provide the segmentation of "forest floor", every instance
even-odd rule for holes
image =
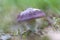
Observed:
[[[47,34],[49,36],[50,40],[60,40],[60,31],[58,30],[54,30],[50,27],[48,28],[46,28]]]

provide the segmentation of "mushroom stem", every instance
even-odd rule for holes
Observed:
[[[27,29],[32,31],[33,33],[35,30],[36,20],[34,19],[28,21],[27,22],[26,20],[25,25]]]
[[[36,20],[34,19],[31,20],[23,22],[19,25],[22,25],[20,26],[20,30],[21,34],[22,34],[27,31],[30,30],[33,32],[35,32]]]

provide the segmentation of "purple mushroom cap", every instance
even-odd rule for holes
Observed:
[[[28,20],[40,18],[45,16],[45,13],[39,9],[31,8],[29,8],[19,14],[17,18],[18,21],[27,21]]]

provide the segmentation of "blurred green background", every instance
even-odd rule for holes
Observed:
[[[60,14],[60,0],[0,0],[0,29],[7,28],[5,27],[10,27],[10,26],[15,24],[16,20],[16,17],[18,13],[25,9],[30,7],[34,8],[38,8],[41,9],[46,12],[46,10],[50,9],[55,12],[57,13],[55,14]]]

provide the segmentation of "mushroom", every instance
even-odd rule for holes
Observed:
[[[23,11],[18,15],[17,20],[21,25],[20,30],[21,33],[25,33],[23,32],[25,27],[28,28],[25,30],[30,30],[34,32],[35,32],[35,27],[36,29],[35,25],[36,27],[36,19],[40,18],[45,17],[45,14],[42,10],[34,8],[29,8]]]

